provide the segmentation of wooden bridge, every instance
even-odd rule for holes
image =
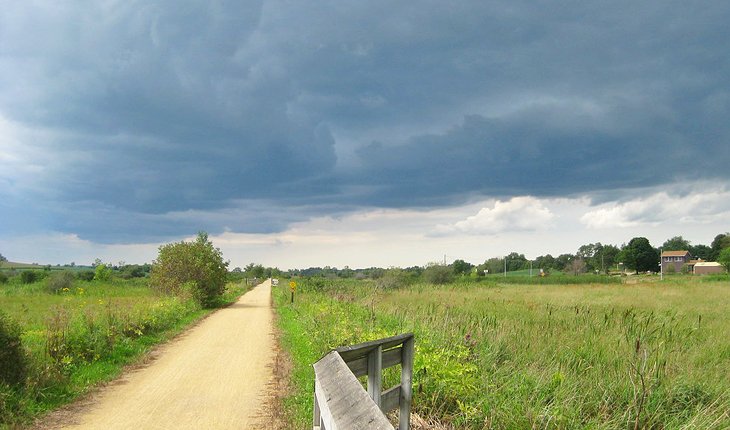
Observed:
[[[412,395],[412,381],[414,350],[414,337],[412,332],[383,339],[340,348],[332,351],[314,364],[315,379],[313,430],[341,430],[380,429],[395,430],[384,414],[399,408],[399,430],[409,430]],[[401,373],[400,384],[384,391],[382,385],[382,370],[401,363]],[[368,375],[367,393],[356,377]]]

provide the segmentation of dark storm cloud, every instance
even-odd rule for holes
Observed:
[[[20,127],[43,131],[42,137],[21,142],[49,156],[25,196],[45,204],[29,208],[40,226],[109,242],[155,240],[199,229],[270,232],[310,215],[370,206],[428,206],[454,203],[475,195],[561,195],[643,187],[697,179],[729,179],[730,72],[728,51],[730,8],[726,2],[706,2],[700,7],[680,2],[570,2],[538,4],[531,2],[427,2],[395,4],[391,2],[218,2],[125,2],[77,6],[72,4],[6,5],[0,13],[0,115]],[[2,205],[21,227],[18,201]]]

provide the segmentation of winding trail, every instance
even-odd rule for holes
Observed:
[[[72,429],[226,429],[267,428],[262,413],[266,401],[267,389],[273,378],[272,363],[275,357],[273,327],[273,315],[270,301],[271,283],[267,280],[242,296],[235,304],[214,313],[176,340],[161,348],[156,359],[149,365],[124,375],[119,381],[103,389],[62,427]]]

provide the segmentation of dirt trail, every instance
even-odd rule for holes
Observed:
[[[262,411],[266,403],[267,387],[273,377],[271,365],[275,355],[270,298],[271,284],[268,280],[247,293],[236,303],[211,315],[184,335],[161,349],[156,360],[144,368],[131,372],[101,391],[76,414],[60,428],[81,429],[227,429],[266,428]]]

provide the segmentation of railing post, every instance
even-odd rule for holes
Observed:
[[[317,428],[322,430],[321,415],[319,403],[316,393],[316,384],[315,386],[314,404],[313,419],[313,428]]]
[[[414,351],[414,337],[412,336],[402,344],[401,365],[401,380],[399,418],[399,430],[410,430],[410,414],[412,399],[412,382]]]
[[[382,380],[382,346],[378,346],[368,354],[368,386],[367,384],[368,393],[378,407],[381,408]]]

